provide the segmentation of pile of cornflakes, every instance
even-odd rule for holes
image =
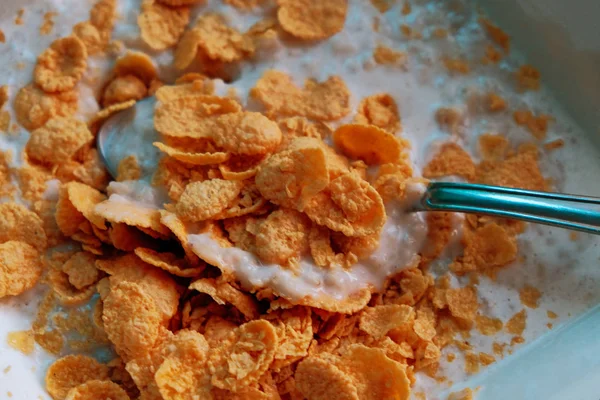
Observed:
[[[308,80],[300,88],[287,73],[269,69],[256,83],[250,94],[265,111],[246,111],[235,96],[215,96],[212,77],[225,77],[239,64],[252,58],[264,35],[287,35],[299,40],[326,39],[344,28],[347,1],[279,0],[275,19],[260,21],[247,32],[237,32],[221,15],[205,13],[188,29],[191,10],[198,0],[143,0],[138,20],[142,40],[153,50],[175,49],[174,67],[182,71],[199,62],[198,72],[182,74],[174,83],[161,82],[150,56],[134,51],[118,57],[98,99],[103,109],[87,122],[75,117],[78,101],[77,85],[86,70],[88,55],[111,52],[111,33],[115,20],[115,0],[98,0],[88,20],[75,25],[71,36],[57,39],[39,56],[31,84],[19,89],[13,102],[18,123],[32,132],[23,155],[25,166],[13,171],[0,162],[0,189],[12,194],[10,175],[16,176],[22,197],[31,208],[13,202],[0,204],[0,297],[18,295],[41,281],[50,287],[28,336],[52,354],[88,352],[107,344],[115,350],[115,359],[105,364],[85,355],[65,355],[48,368],[45,387],[54,400],[115,399],[408,399],[417,371],[443,381],[438,371],[442,349],[452,344],[463,351],[470,373],[502,356],[506,344],[494,344],[495,355],[472,352],[466,340],[474,327],[487,336],[505,330],[514,336],[510,345],[521,342],[527,316],[524,309],[506,322],[486,316],[478,305],[477,275],[493,273],[517,258],[517,237],[526,226],[510,220],[471,215],[464,220],[464,251],[450,266],[451,272],[435,279],[427,270],[449,242],[455,218],[450,212],[428,214],[428,242],[416,264],[389,278],[382,292],[366,291],[345,301],[325,302],[307,298],[292,302],[269,288],[243,288],[231,272],[200,258],[187,240],[190,227],[209,234],[223,247],[236,247],[254,254],[263,262],[296,271],[305,257],[321,269],[348,268],[377,249],[386,214],[385,205],[404,198],[407,184],[416,181],[407,154],[410,143],[403,138],[400,114],[394,98],[385,92],[362,99],[356,113],[350,107],[350,90],[341,78],[333,75],[324,81]],[[161,210],[107,199],[108,178],[93,141],[104,120],[150,95],[158,100],[153,123],[161,138],[154,144],[163,154],[151,183],[165,190],[170,200]],[[538,166],[538,150],[534,144],[512,149],[504,136],[488,134],[481,136],[479,164],[454,141],[444,144],[422,172],[425,179],[457,175],[467,181],[539,190],[549,187]],[[514,121],[527,127],[535,138],[543,137],[550,117],[515,110]],[[456,136],[462,116],[454,109],[439,109],[436,116],[441,128]],[[119,164],[117,181],[138,180],[142,173],[138,160],[130,155]],[[517,73],[522,89],[537,89],[537,71],[527,67]],[[508,37],[484,19],[484,27],[504,51],[508,51]],[[376,55],[381,64],[397,63],[406,55],[391,53],[381,46]],[[456,74],[469,74],[469,66],[459,59],[446,59],[445,66]],[[530,286],[521,296],[524,305],[536,307],[540,292]],[[509,107],[501,97],[489,93],[489,113]],[[451,274],[471,276],[470,285],[452,287]],[[44,196],[49,179],[60,180],[57,197]],[[239,8],[259,7],[261,2],[226,1]],[[354,121],[334,128],[330,123],[350,115]],[[66,251],[55,246],[68,242],[78,244]],[[470,390],[455,398],[470,398]]]

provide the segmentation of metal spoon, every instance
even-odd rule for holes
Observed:
[[[479,214],[503,217],[560,227],[600,235],[600,198],[516,189],[495,186],[461,183],[431,182],[422,196],[409,210],[410,212],[433,211],[448,211]],[[135,106],[111,116],[102,126],[97,136],[97,148],[110,174],[115,178],[119,160],[109,153],[107,142],[119,138],[115,135],[131,134],[130,130],[136,118],[147,118],[147,112],[138,112],[140,108],[153,106],[152,100],[139,101]],[[139,143],[134,150],[152,155],[155,150],[150,143]]]

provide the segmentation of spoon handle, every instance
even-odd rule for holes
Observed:
[[[475,184],[440,182],[432,182],[418,203],[414,206],[413,211],[448,211],[479,214],[509,218],[549,225],[595,234],[600,234],[600,198],[545,192],[533,191],[494,186]]]

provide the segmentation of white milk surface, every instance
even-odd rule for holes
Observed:
[[[238,79],[229,84],[217,82],[219,94],[233,86],[248,109],[255,109],[259,106],[248,98],[248,92],[265,71],[272,68],[289,73],[300,86],[306,78],[326,79],[330,75],[340,75],[352,92],[351,104],[354,110],[364,96],[385,92],[393,96],[399,106],[404,136],[412,142],[411,158],[418,173],[442,142],[456,140],[470,151],[477,161],[477,137],[484,133],[504,133],[514,146],[532,140],[531,135],[512,121],[512,109],[525,108],[555,116],[546,140],[565,139],[566,147],[541,156],[544,175],[553,180],[557,191],[599,195],[600,162],[597,151],[548,90],[520,93],[516,89],[514,72],[526,59],[515,49],[497,66],[483,66],[478,62],[488,41],[480,28],[475,4],[465,0],[444,2],[414,1],[411,14],[403,15],[399,3],[382,16],[365,0],[351,0],[344,30],[327,41],[300,45],[273,41],[266,43],[256,61],[243,65]],[[556,328],[600,302],[598,261],[600,257],[597,238],[582,234],[574,242],[564,230],[530,225],[525,233],[519,237],[520,261],[503,269],[495,282],[483,277],[478,288],[483,313],[506,321],[522,308],[518,293],[524,285],[533,285],[543,293],[538,309],[527,309],[526,344],[550,331],[546,324],[550,321]],[[392,210],[382,237],[382,247],[369,259],[363,260],[345,275],[356,273],[353,277],[323,276],[307,265],[300,280],[291,285],[286,280],[285,271],[277,266],[259,266],[253,255],[236,250],[221,251],[206,237],[191,234],[191,242],[202,251],[210,250],[214,257],[228,258],[240,281],[253,285],[260,282],[274,287],[291,297],[322,291],[339,298],[367,283],[378,286],[385,275],[409,263],[424,239],[423,215],[401,216],[398,210]],[[18,4],[0,4],[0,26],[8,40],[0,46],[0,83],[9,85],[12,100],[18,88],[30,82],[36,57],[56,38],[69,34],[73,25],[88,18],[92,0],[25,0],[24,25],[14,25]],[[9,348],[5,339],[7,332],[28,329],[39,298],[39,290],[35,289],[18,297],[0,300],[0,399],[8,398],[8,392],[17,399],[49,398],[43,389],[43,377],[50,358],[38,347],[30,357]],[[149,124],[150,110],[142,108],[139,119],[127,136],[111,144],[115,160],[133,153],[138,155],[144,167],[151,167],[156,153],[136,142],[135,129],[143,130],[145,139],[154,136]],[[120,17],[112,37],[123,41],[127,47],[144,50],[135,21],[141,0],[118,0]],[[87,78],[80,83],[80,116],[86,117],[94,113],[98,106],[91,95],[96,88],[89,83],[108,71],[111,63],[99,57],[91,60]],[[208,10],[222,11],[232,26],[243,31],[263,17],[259,12],[241,13],[214,0],[194,10],[196,15]],[[453,138],[439,129],[434,119],[435,109],[454,106],[461,110],[464,117],[459,138]],[[511,110],[493,115],[477,112],[477,106],[467,106],[467,99],[491,90],[505,98]],[[377,66],[372,59],[373,50],[379,43],[405,52],[409,58],[405,68]],[[472,72],[465,76],[449,77],[440,60],[445,56],[466,58],[471,61]],[[441,371],[454,383],[467,380],[459,352],[450,347],[444,350],[459,355],[453,363],[442,362]],[[425,391],[429,399],[442,398],[446,385],[419,374],[414,393]],[[458,230],[450,247],[432,269],[433,274],[444,274],[453,256],[460,253]],[[24,129],[18,137],[0,136],[0,149],[13,149],[16,162],[29,134]],[[510,342],[510,336],[484,337],[474,331],[470,341],[476,351],[491,352],[492,341]],[[173,79],[171,51],[152,55],[164,80]],[[38,30],[46,11],[57,11],[54,29],[49,36],[40,36]],[[405,23],[423,35],[423,40],[408,40],[399,29]],[[116,201],[130,201],[139,196],[117,187],[113,191]],[[440,26],[454,32],[446,39],[435,39],[431,33]],[[380,31],[376,33],[372,28],[375,16],[379,16]],[[558,314],[558,319],[549,320],[546,313],[549,309]],[[144,204],[151,204],[155,199],[149,194],[141,199]],[[403,251],[398,251],[396,240],[402,241]],[[513,349],[518,357],[520,350],[517,346]],[[374,260],[381,255],[384,262]]]

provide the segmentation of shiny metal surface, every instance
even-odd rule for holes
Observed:
[[[411,211],[448,211],[481,214],[515,219],[596,234],[600,234],[600,198],[545,192],[541,192],[486,185],[461,183],[432,182],[420,200]]]

